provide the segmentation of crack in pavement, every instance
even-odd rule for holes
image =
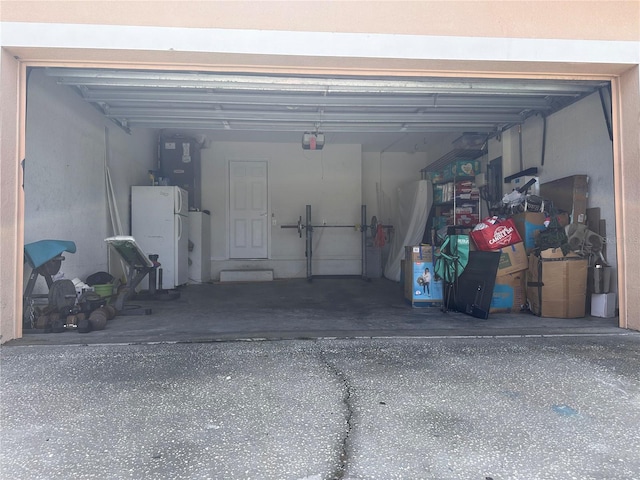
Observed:
[[[343,395],[342,399],[345,409],[345,418],[346,428],[340,440],[338,449],[339,455],[334,469],[327,478],[329,480],[341,480],[345,478],[349,456],[349,441],[353,425],[352,421],[354,412],[353,406],[351,400],[353,392],[353,388],[344,372],[326,358],[325,352],[318,346],[319,358],[325,366],[340,382],[343,388]]]

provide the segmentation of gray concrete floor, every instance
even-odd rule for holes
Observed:
[[[129,307],[140,306],[152,309],[152,314],[145,316],[120,315],[108,322],[106,330],[82,334],[72,331],[56,334],[27,334],[21,339],[9,342],[10,345],[166,342],[200,342],[239,339],[294,339],[327,337],[466,336],[541,335],[613,333],[623,332],[617,326],[618,319],[589,317],[576,319],[554,319],[537,317],[529,313],[503,314],[491,314],[486,321],[455,312],[444,313],[438,308],[412,308],[403,298],[403,294],[398,284],[384,279],[375,279],[370,282],[346,278],[318,278],[310,282],[302,279],[255,283],[225,283],[190,285],[180,288],[181,297],[175,301],[129,302]]]
[[[487,321],[436,308],[416,309],[405,303],[397,284],[385,280],[319,279],[262,283],[193,285],[182,289],[180,300],[134,304],[154,309],[150,316],[116,316],[104,330],[89,333],[31,334],[0,347],[0,479],[281,479],[304,480],[343,479],[480,479],[635,479],[640,469],[640,334],[616,328],[617,319],[542,319],[529,314],[492,314]]]
[[[5,346],[1,347],[0,477],[4,479],[281,479],[304,480],[339,479],[455,479],[472,480],[637,479],[640,464],[640,334],[612,334],[541,337],[330,339],[192,343]]]

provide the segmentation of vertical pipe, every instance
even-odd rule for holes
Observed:
[[[362,279],[367,280],[367,271],[366,248],[366,240],[367,230],[366,209],[366,205],[361,205],[361,238],[362,260]]]
[[[306,233],[306,250],[307,272],[307,280],[311,282],[312,276],[312,232],[313,228],[311,224],[311,205],[306,205],[306,223],[305,227]]]
[[[541,160],[541,166],[544,166],[545,162],[546,141],[547,129],[547,122],[546,115],[542,113],[543,125],[542,147]]]
[[[522,142],[523,144],[522,133],[522,125],[518,125],[519,141],[519,155],[520,171],[524,171],[523,151],[523,147]]]

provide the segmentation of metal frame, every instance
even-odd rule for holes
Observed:
[[[367,225],[367,220],[366,205],[361,205],[361,225],[312,225],[311,205],[306,205],[305,212],[305,222],[303,225],[301,218],[296,225],[280,225],[284,229],[296,229],[301,237],[303,229],[305,233],[306,279],[311,282],[314,277],[312,269],[313,245],[313,232],[315,228],[359,228],[361,235],[361,249],[362,253],[361,268],[361,278],[366,281],[371,281],[367,274],[366,245],[366,236],[369,229],[375,230],[377,223],[375,223],[375,216],[372,220],[372,225]],[[392,225],[383,225],[384,228],[392,228]]]
[[[536,114],[548,115],[607,85],[601,80],[556,80],[488,79],[410,78],[295,76],[257,76],[218,73],[124,70],[89,68],[46,68],[47,75],[55,77],[59,84],[73,87],[84,99],[125,130],[132,128],[182,128],[224,131],[279,132],[299,132],[321,130],[325,132],[398,133],[473,130],[477,132],[495,133],[521,123],[530,116]]]

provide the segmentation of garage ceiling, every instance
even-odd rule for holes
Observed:
[[[190,72],[47,68],[45,72],[60,84],[74,88],[84,99],[125,130],[141,128],[203,131],[211,140],[285,142],[300,142],[303,132],[324,132],[328,143],[361,143],[364,151],[418,151],[433,134],[472,132],[489,136],[521,123],[533,114],[549,115],[608,85],[602,81],[580,81],[414,77],[408,78],[356,77],[265,76]]]

